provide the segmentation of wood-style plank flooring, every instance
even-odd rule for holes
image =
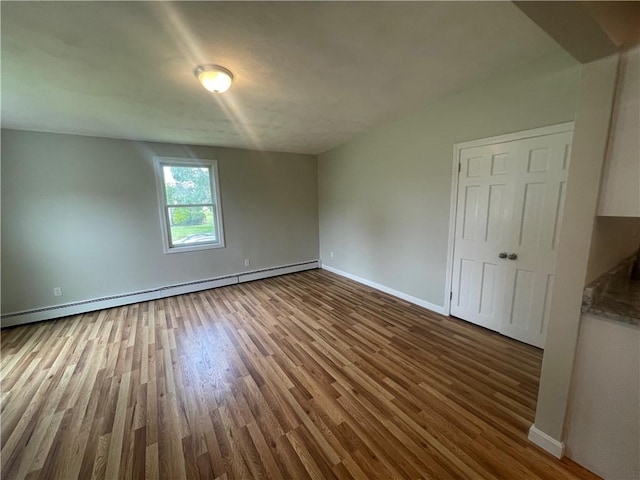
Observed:
[[[3,330],[1,334],[1,475],[3,479],[145,478],[186,479],[420,479],[590,479],[599,478],[569,460],[559,461],[527,442],[527,431],[533,420],[542,352],[466,323],[441,316],[327,272],[317,270]]]

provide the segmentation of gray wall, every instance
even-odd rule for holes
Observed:
[[[2,252],[2,312],[7,313],[136,291],[233,273],[318,259],[317,161],[315,156],[140,142],[78,136],[2,130],[2,143]],[[153,162],[154,155],[216,159],[218,163],[226,243],[226,248],[173,254],[163,253]],[[53,297],[54,286],[63,287],[63,297]],[[251,267],[244,267],[244,258],[250,258]]]
[[[454,143],[569,121],[573,120],[580,72],[574,61],[563,55],[544,59],[523,69],[497,75],[490,81],[446,98],[385,126],[371,130],[342,146],[320,155],[319,161],[320,253],[324,264],[397,290],[439,306],[444,304],[453,156]]]
[[[565,198],[564,211],[556,257],[555,274],[550,305],[548,328],[540,380],[535,422],[535,428],[557,442],[557,447],[561,447],[579,328],[582,298],[586,279],[603,163],[607,145],[619,57],[615,55],[582,65],[572,150]]]

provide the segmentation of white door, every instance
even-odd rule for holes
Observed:
[[[510,239],[511,209],[515,183],[507,181],[516,175],[518,152],[517,141],[465,149],[460,152],[459,177],[455,241],[451,314],[493,330],[499,330],[502,321],[503,297],[506,275],[504,262],[500,260],[498,254],[507,251]]]
[[[459,153],[460,170],[459,177],[452,280],[451,314],[519,340],[540,347],[544,347],[550,295],[552,288],[558,232],[562,213],[572,132],[559,133],[461,149]]]
[[[507,275],[505,286],[503,317],[500,332],[515,339],[543,348],[545,343],[547,322],[553,284],[559,229],[562,217],[572,137],[572,132],[520,140],[518,170],[514,178],[515,190],[509,254],[518,258],[507,260]]]

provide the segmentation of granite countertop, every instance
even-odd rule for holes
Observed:
[[[583,312],[633,325],[640,325],[640,281],[630,280],[631,261],[628,260],[600,277],[586,288],[583,297]]]

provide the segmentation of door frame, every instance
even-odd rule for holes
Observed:
[[[446,270],[444,308],[445,315],[450,315],[451,307],[451,303],[453,272],[453,266],[455,243],[455,228],[457,212],[457,206],[460,164],[459,157],[462,150],[467,148],[484,146],[498,143],[502,143],[521,140],[523,139],[573,131],[575,122],[572,121],[563,123],[495,136],[474,140],[456,143],[453,148],[452,179],[449,228]]]

